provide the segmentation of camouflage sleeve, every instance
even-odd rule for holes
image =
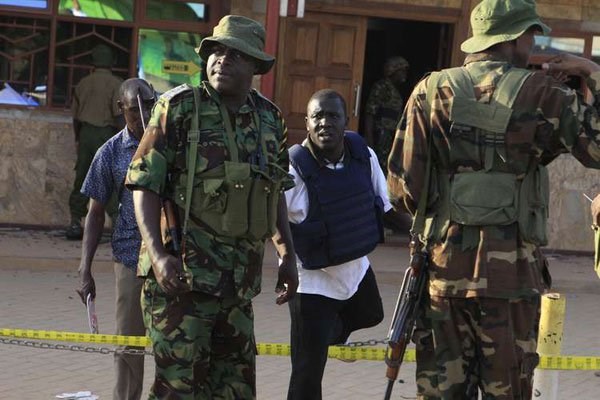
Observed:
[[[370,91],[365,108],[365,113],[373,115],[377,114],[380,106],[379,102],[381,101],[380,96],[381,98],[381,92],[382,88],[381,81],[377,81],[373,86]]]
[[[169,101],[164,99],[159,99],[158,103],[153,108],[150,120],[137,150],[129,166],[125,184],[130,190],[139,189],[146,189],[159,194],[164,194],[168,166],[168,162],[165,133]]]
[[[532,85],[539,84],[545,90],[543,103],[541,107],[543,118],[549,126],[553,127],[552,139],[542,144],[543,159],[552,159],[562,153],[569,152],[585,166],[593,168],[600,168],[600,73],[596,72],[588,78],[587,84],[592,93],[594,100],[592,105],[587,104],[581,95],[575,91],[555,81],[550,83],[540,84],[537,79],[551,79],[550,77],[540,78],[540,74],[534,75]],[[543,126],[538,127],[538,137],[545,136],[540,130]],[[529,92],[534,94],[535,88]]]
[[[395,209],[405,209],[414,214],[417,202],[424,184],[425,171],[426,165],[428,126],[428,119],[425,114],[423,105],[426,97],[426,80],[422,80],[415,88],[409,99],[397,128],[388,163],[388,174],[387,181],[390,200]]]

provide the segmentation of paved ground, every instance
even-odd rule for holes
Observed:
[[[87,325],[84,308],[76,294],[79,242],[64,242],[59,231],[28,231],[6,228],[0,230],[0,328],[25,328],[64,331],[87,332]],[[40,349],[0,344],[0,399],[39,400],[52,399],[56,394],[68,391],[91,390],[102,399],[110,399],[113,382],[112,356],[59,350]],[[563,344],[563,354],[600,356],[600,281],[592,270],[592,257],[550,255],[555,289],[567,296],[567,312]],[[361,361],[346,363],[332,359],[328,363],[323,384],[325,400],[342,400],[382,398],[386,382],[384,362]],[[402,273],[408,254],[398,239],[393,245],[380,246],[371,258],[380,286],[387,317],[380,326],[355,333],[351,340],[381,339],[386,336]],[[258,342],[288,343],[289,318],[287,308],[274,305],[275,255],[270,247],[266,255],[263,293],[255,299],[256,333]],[[109,244],[103,244],[99,250],[94,267],[98,295],[97,304],[100,332],[114,333],[114,286]],[[285,357],[259,356],[257,365],[258,399],[285,399],[289,374],[289,359]],[[559,399],[596,399],[600,390],[600,378],[589,371],[560,372]],[[414,399],[414,364],[403,365],[400,377],[406,382],[395,386],[393,399]],[[152,360],[147,357],[145,387],[149,387],[153,370]]]

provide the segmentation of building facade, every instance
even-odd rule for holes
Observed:
[[[255,85],[280,106],[289,126],[291,139],[298,143],[305,135],[303,116],[308,98],[317,89],[331,87],[343,94],[348,103],[351,129],[361,131],[363,111],[369,90],[382,73],[382,63],[390,56],[400,55],[407,59],[411,66],[403,95],[408,96],[413,85],[428,71],[460,64],[465,56],[458,47],[469,34],[469,13],[479,0],[231,0],[227,1],[137,0],[0,0],[0,38],[0,84],[8,84],[12,90],[0,89],[0,117],[0,223],[57,226],[68,220],[67,198],[73,177],[75,150],[69,107],[72,88],[90,69],[89,52],[95,42],[109,43],[116,52],[114,71],[124,77],[143,76],[160,92],[183,82],[194,84],[199,81],[202,67],[193,49],[223,15],[230,13],[245,15],[265,23],[267,30],[267,49],[277,56],[277,65],[271,73],[255,81]],[[588,251],[592,249],[592,234],[590,230],[589,203],[583,195],[594,196],[600,192],[599,172],[585,170],[572,157],[561,157],[551,165],[550,247],[563,250]],[[557,51],[566,51],[600,61],[600,2],[593,0],[537,0],[538,12],[553,29],[550,37],[538,38],[532,63],[534,68]],[[580,88],[581,83],[574,79],[569,84]],[[9,101],[24,103],[10,106]]]

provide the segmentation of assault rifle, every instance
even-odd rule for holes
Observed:
[[[391,395],[394,383],[398,376],[399,370],[403,360],[406,348],[410,341],[413,331],[419,306],[421,302],[422,294],[426,287],[427,276],[427,272],[429,261],[429,256],[427,252],[420,247],[417,237],[413,237],[410,243],[411,255],[410,263],[405,273],[395,308],[388,335],[388,347],[386,351],[385,360],[387,366],[386,375],[388,382],[384,399],[389,400]]]

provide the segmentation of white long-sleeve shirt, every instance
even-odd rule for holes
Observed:
[[[370,264],[367,255],[345,263],[316,270],[304,269],[298,256],[298,274],[299,280],[298,293],[317,294],[339,300],[347,300],[356,292]],[[285,192],[287,204],[289,221],[297,224],[303,222],[307,216],[309,207],[309,198],[306,185],[294,167],[290,165],[290,174],[294,177],[295,187]],[[384,213],[392,208],[387,192],[386,180],[373,150],[369,147],[371,170],[371,179],[375,195],[380,196],[383,201]],[[326,168],[337,169],[343,168],[343,157],[339,162],[326,164]]]

